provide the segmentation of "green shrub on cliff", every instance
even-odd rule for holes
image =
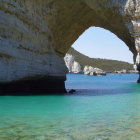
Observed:
[[[73,48],[71,47],[68,52],[68,53],[73,55],[74,57],[75,55],[75,60],[80,63],[80,64],[82,67],[82,68],[87,65],[94,67],[97,67],[107,72],[114,72],[115,70],[119,71],[123,69],[130,70],[134,69],[133,68],[133,65],[129,63],[121,61],[113,60],[103,59],[95,58],[91,58],[80,53]]]

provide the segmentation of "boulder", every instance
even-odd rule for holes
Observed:
[[[84,74],[87,75],[106,75],[106,73],[102,70],[98,68],[94,68],[91,66],[85,66],[84,69]]]

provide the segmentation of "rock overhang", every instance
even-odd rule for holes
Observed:
[[[24,1],[20,0],[16,1],[12,0],[2,0],[0,3],[0,53],[1,57],[0,62],[1,67],[0,68],[0,82],[11,82],[16,80],[20,80],[26,77],[35,77],[39,75],[46,76],[58,77],[64,77],[67,72],[63,59],[64,56],[75,40],[87,29],[92,26],[101,27],[105,29],[109,30],[115,34],[123,41],[124,41],[134,55],[134,63],[136,60],[136,65],[139,66],[140,60],[140,19],[140,4],[139,0],[70,0],[60,0],[62,1],[54,0],[42,0],[38,1],[32,0],[26,0]],[[66,78],[62,78],[64,82],[65,79]]]

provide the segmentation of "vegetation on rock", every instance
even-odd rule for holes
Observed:
[[[71,54],[75,57],[75,61],[79,62],[82,67],[82,69],[87,65],[94,67],[96,67],[102,69],[103,71],[110,72],[119,71],[123,69],[130,70],[134,69],[133,68],[133,64],[128,63],[126,62],[114,60],[103,59],[97,58],[91,58],[85,55],[80,53],[73,48],[71,47],[67,53],[70,54]]]

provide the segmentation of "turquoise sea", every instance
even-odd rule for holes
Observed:
[[[140,84],[136,83],[138,76],[137,74],[109,74],[106,76],[88,76],[80,74],[68,74],[66,84],[67,89],[76,89],[76,93],[69,95],[69,94],[58,96],[0,96],[0,140],[140,140]]]

